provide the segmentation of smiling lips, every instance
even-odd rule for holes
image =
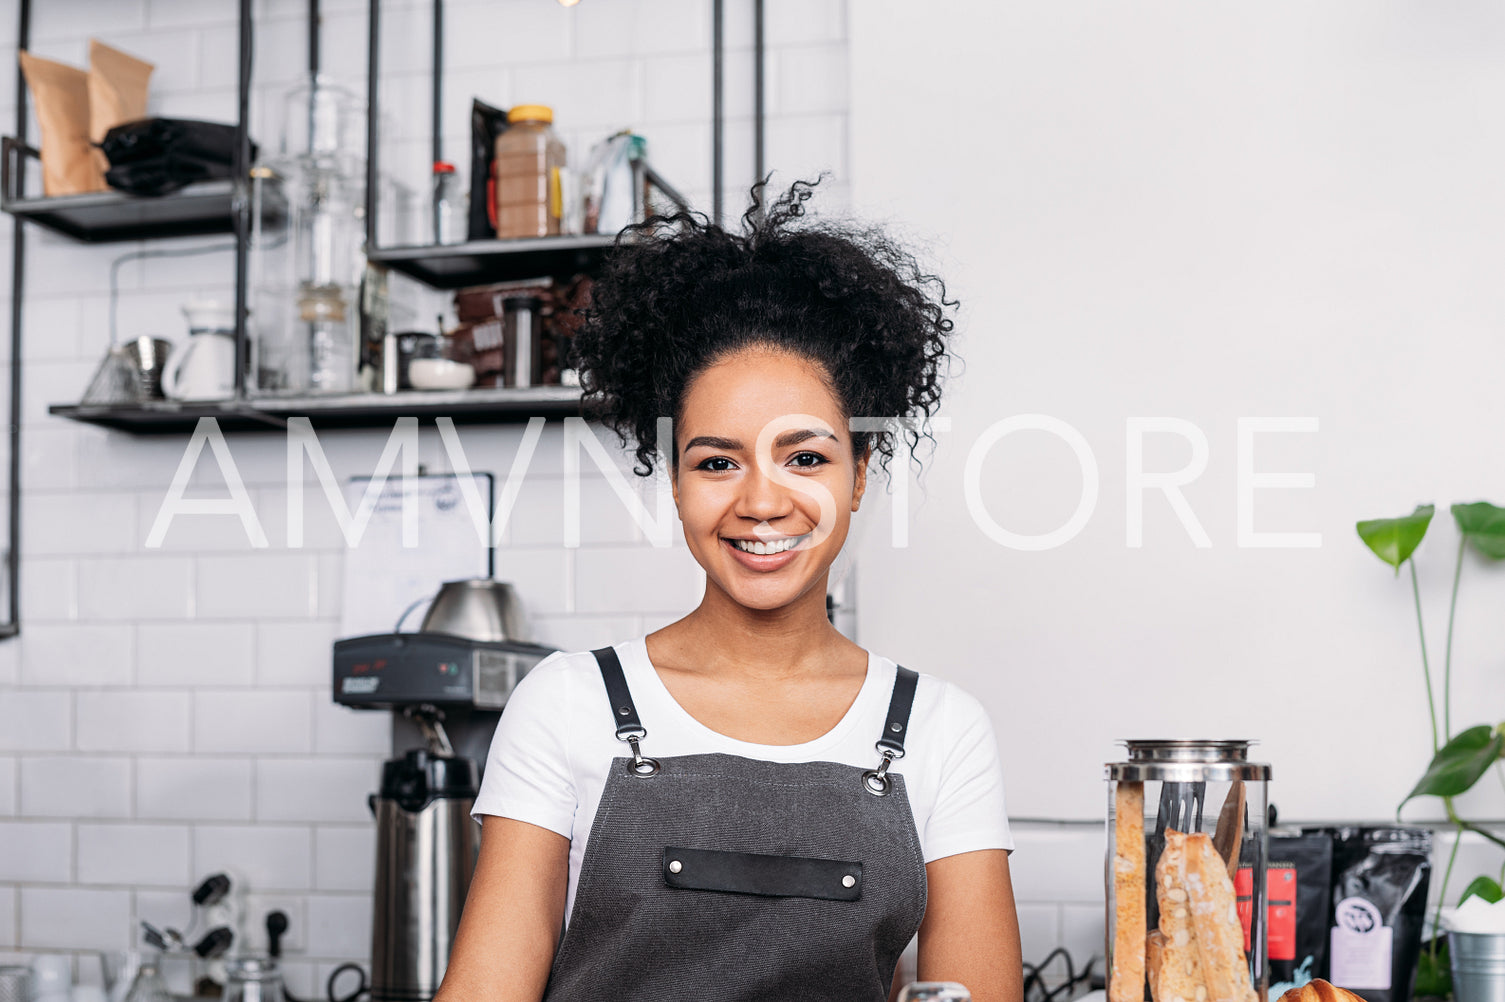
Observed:
[[[801,536],[787,537],[767,541],[740,539],[730,539],[729,541],[735,548],[744,552],[761,555],[768,555],[781,553],[795,548],[810,538],[810,533]]]
[[[768,541],[749,539],[737,539],[722,537],[737,562],[750,569],[761,571],[769,571],[781,568],[794,560],[800,547],[811,539],[810,533],[801,536],[785,537]]]

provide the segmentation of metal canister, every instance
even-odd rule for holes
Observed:
[[[1269,765],[1248,761],[1249,740],[1129,740],[1126,761],[1107,764],[1106,955],[1109,974],[1109,1002],[1140,1002],[1149,997],[1146,988],[1200,929],[1223,955],[1231,957],[1240,948],[1249,981],[1242,986],[1262,1001],[1267,995],[1267,816]],[[1179,963],[1171,977],[1189,998],[1219,998],[1219,985],[1180,985],[1181,977],[1216,978],[1228,971],[1192,975]],[[1214,915],[1207,902],[1230,899],[1237,917],[1220,907]],[[1154,994],[1163,1000],[1172,986],[1162,981]],[[1160,902],[1169,901],[1162,916]]]
[[[479,851],[479,828],[469,815],[478,789],[477,763],[468,758],[432,754],[428,749],[415,749],[384,763],[381,790],[369,800],[378,825],[374,900],[371,1002],[423,1002],[433,997],[442,981]]]
[[[1505,933],[1474,933],[1451,931],[1447,934],[1455,1002],[1505,1002]]]

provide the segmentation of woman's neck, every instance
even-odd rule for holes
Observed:
[[[834,669],[841,661],[832,654],[841,650],[856,651],[856,645],[836,631],[827,618],[824,587],[816,586],[794,603],[776,610],[754,610],[738,604],[711,584],[697,609],[684,618],[649,636],[650,658],[661,667],[776,679]]]

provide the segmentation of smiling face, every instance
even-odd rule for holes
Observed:
[[[819,364],[773,348],[748,348],[705,370],[690,383],[675,432],[674,495],[690,550],[707,574],[708,599],[720,595],[747,609],[772,611],[802,600],[824,604],[826,574],[844,542],[865,486],[865,465],[855,460],[846,415]]]

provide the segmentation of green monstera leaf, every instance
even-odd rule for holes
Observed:
[[[1403,801],[1400,806],[1419,796],[1430,796],[1448,797],[1460,795],[1472,787],[1505,751],[1505,738],[1498,730],[1487,725],[1479,725],[1461,732],[1445,744],[1436,754],[1424,775]]]
[[[1505,509],[1486,502],[1481,501],[1468,504],[1455,504],[1451,506],[1451,511],[1462,534],[1475,549],[1485,556],[1494,559],[1505,559]]]
[[[1382,560],[1398,571],[1401,564],[1411,556],[1424,538],[1435,510],[1434,505],[1424,505],[1416,507],[1412,514],[1397,518],[1361,521],[1356,524],[1357,533],[1367,546]]]
[[[1496,903],[1505,898],[1505,891],[1497,881],[1489,876],[1482,875],[1475,878],[1465,889],[1459,901],[1460,905],[1470,897],[1477,895],[1489,903]]]

